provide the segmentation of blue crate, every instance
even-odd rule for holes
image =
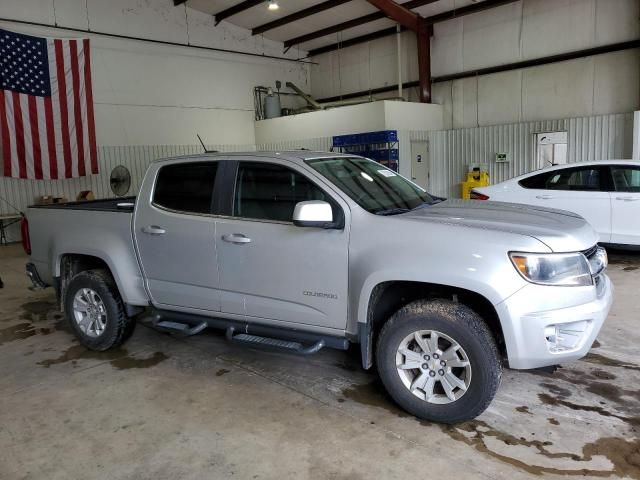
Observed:
[[[397,131],[393,130],[385,130],[387,131],[369,132],[356,134],[342,135],[333,137],[333,147],[340,147],[354,145],[363,145],[381,143],[393,143],[398,141]]]

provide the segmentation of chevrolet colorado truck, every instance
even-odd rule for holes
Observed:
[[[452,424],[476,417],[491,403],[500,382],[503,365],[516,369],[531,369],[576,360],[588,353],[611,307],[613,287],[605,272],[608,259],[593,228],[581,217],[564,211],[502,203],[440,199],[375,161],[351,155],[297,151],[293,152],[207,154],[154,161],[147,170],[138,197],[30,207],[22,226],[25,248],[30,255],[27,273],[37,287],[54,286],[63,312],[82,345],[98,352],[118,347],[131,335],[137,318],[152,322],[158,328],[190,335],[209,327],[225,329],[228,340],[310,355],[324,347],[343,349],[358,343],[364,369],[375,366],[389,395],[404,409],[421,418]]]

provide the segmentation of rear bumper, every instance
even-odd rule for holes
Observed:
[[[44,282],[41,278],[34,263],[30,262],[26,264],[26,274],[32,282],[32,289],[37,290],[43,289],[50,286]]]
[[[597,285],[592,287],[549,287],[534,285],[528,285],[496,307],[501,320],[507,351],[509,367],[516,369],[530,369],[570,362],[581,358],[587,354],[598,334],[611,308],[613,292],[613,286],[607,275],[603,274],[598,277]],[[579,302],[567,305],[574,293]],[[590,290],[579,292],[573,288],[587,288]]]

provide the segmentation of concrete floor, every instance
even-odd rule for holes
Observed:
[[[473,478],[519,478],[568,476],[640,479],[640,342],[639,316],[640,254],[611,254],[610,274],[617,288],[613,310],[591,354],[582,361],[564,367],[552,375],[535,372],[506,371],[499,392],[491,407],[479,419],[453,428],[427,424],[403,413],[385,396],[374,375],[358,368],[358,351],[342,352],[327,350],[308,358],[252,350],[229,344],[216,332],[180,340],[140,325],[123,350],[99,354],[85,350],[77,344],[54,307],[52,291],[30,292],[23,271],[26,259],[19,246],[0,247],[0,274],[6,286],[0,290],[0,479],[179,479],[228,478],[255,479]]]

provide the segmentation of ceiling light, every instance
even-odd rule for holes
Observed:
[[[268,9],[273,11],[279,9],[279,6],[276,0],[269,0],[268,5]]]

